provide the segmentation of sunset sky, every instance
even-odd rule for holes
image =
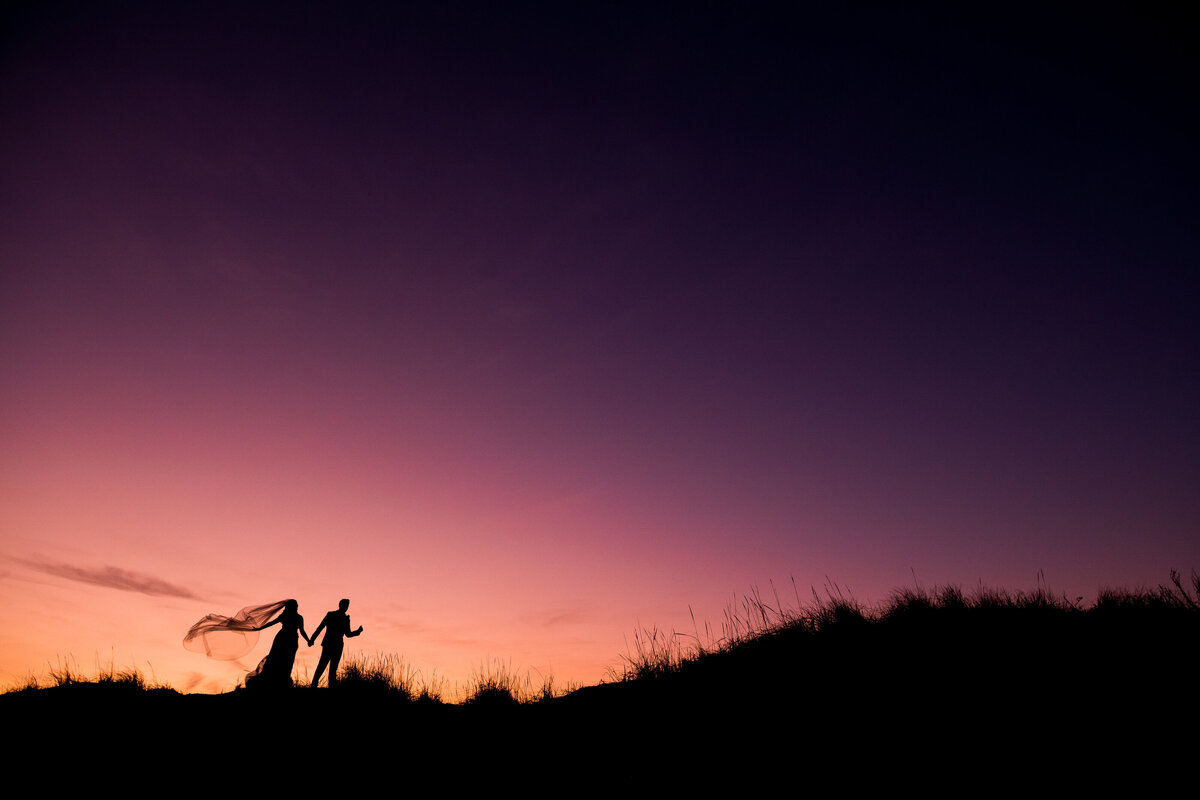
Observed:
[[[311,630],[342,596],[365,633],[346,652],[395,653],[419,671],[461,684],[492,662],[563,683],[597,683],[642,626],[691,632],[755,586],[794,602],[833,582],[868,604],[914,583],[1052,590],[1092,599],[1101,587],[1149,587],[1200,566],[1200,221],[1195,29],[1168,17],[1039,4],[1040,12],[840,3],[565,3],[48,2],[5,4],[0,32],[0,685],[60,664],[134,666],[182,691],[226,691],[268,650],[266,639],[242,662],[212,662],[180,645],[198,618],[294,596]],[[297,668],[311,675],[319,649],[301,651]]]

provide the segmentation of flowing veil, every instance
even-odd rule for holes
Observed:
[[[269,621],[285,607],[287,599],[269,604],[245,607],[231,617],[214,614],[209,614],[193,625],[183,640],[183,646],[190,651],[201,653],[218,660],[234,660],[248,653],[257,643],[258,631],[254,630]]]

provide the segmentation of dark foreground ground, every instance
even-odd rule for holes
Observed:
[[[136,794],[187,785],[204,792],[307,791],[322,787],[423,794],[511,788],[539,794],[628,794],[701,789],[851,794],[885,791],[964,795],[1000,793],[1075,796],[1100,790],[1140,796],[1194,796],[1200,764],[1200,611],[1194,608],[1112,608],[1103,614],[1050,609],[1017,611],[915,607],[880,622],[849,613],[820,625],[782,627],[735,648],[657,670],[649,661],[629,680],[585,688],[553,700],[523,705],[499,700],[460,705],[413,701],[395,693],[363,686],[266,694],[240,691],[212,697],[89,682],[0,695],[8,764],[52,779],[60,786],[128,789]]]

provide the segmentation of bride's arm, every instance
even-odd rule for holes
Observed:
[[[283,615],[281,614],[274,619],[256,628],[251,629],[257,631],[261,631],[269,627],[277,624],[281,624]]]

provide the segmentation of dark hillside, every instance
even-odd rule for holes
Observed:
[[[381,680],[348,680],[335,691],[298,689],[271,695],[242,690],[219,696],[185,695],[112,680],[11,692],[0,698],[6,730],[23,732],[17,753],[35,760],[76,741],[80,758],[111,767],[130,757],[185,769],[195,757],[226,759],[231,770],[334,746],[352,764],[379,771],[403,762],[405,769],[447,770],[465,780],[486,782],[491,771],[535,768],[539,780],[554,781],[581,770],[661,765],[689,783],[730,779],[721,765],[754,765],[752,775],[801,770],[807,775],[878,784],[905,775],[939,783],[954,775],[971,782],[1062,781],[1064,787],[1120,781],[1147,787],[1173,785],[1193,774],[1200,695],[1195,678],[1200,648],[1200,615],[1195,587],[1177,586],[1152,592],[1107,594],[1087,609],[1040,592],[1024,595],[902,592],[881,611],[870,612],[844,600],[830,601],[726,642],[688,653],[649,643],[630,659],[618,679],[552,699],[520,703],[495,686],[464,705],[414,698]]]

